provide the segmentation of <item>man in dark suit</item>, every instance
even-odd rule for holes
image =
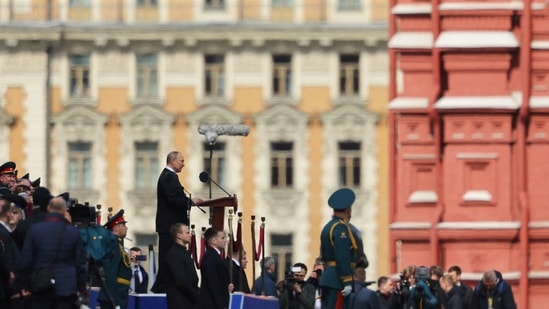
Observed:
[[[165,257],[173,242],[169,233],[171,225],[175,223],[180,223],[189,224],[188,212],[193,202],[197,203],[201,201],[200,199],[191,199],[187,197],[177,175],[185,165],[183,155],[177,151],[172,151],[167,155],[166,162],[166,166],[160,174],[157,184],[157,202],[156,225],[156,231],[159,235],[158,258],[158,265],[164,265]],[[159,269],[159,274],[152,290],[156,293],[160,293],[165,292],[162,275]]]
[[[146,294],[148,291],[148,274],[143,267],[139,261],[145,260],[140,258],[147,256],[142,255],[142,250],[138,247],[131,247],[130,250],[130,259],[133,264],[132,267],[132,275],[133,273],[132,282],[133,293]]]
[[[232,267],[232,282],[234,286],[234,291],[246,293],[251,293],[246,274],[245,269],[248,263],[246,251],[242,250],[242,257],[239,256],[240,253],[237,247],[232,247],[237,249],[237,251],[233,251],[232,258],[227,256],[227,267]]]
[[[229,293],[233,292],[234,286],[230,281],[228,269],[221,252],[225,247],[227,241],[224,232],[218,229],[212,227],[205,231],[204,236],[207,246],[206,251],[203,256],[200,268],[201,276],[201,284],[200,289],[199,304],[198,308],[219,309],[228,308],[229,302]]]
[[[171,235],[174,240],[174,244],[170,249],[166,257],[166,265],[163,269],[166,287],[166,293],[168,309],[186,308],[191,309],[196,308],[199,293],[198,282],[198,278],[194,263],[190,253],[187,248],[191,241],[192,236],[187,225],[179,223],[174,223],[170,229]]]

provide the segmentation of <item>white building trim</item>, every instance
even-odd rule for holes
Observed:
[[[506,222],[498,221],[479,221],[477,222],[442,222],[437,224],[437,228],[442,229],[460,229],[483,230],[493,229],[500,230],[509,230],[516,229],[520,228],[520,222],[516,221],[510,221]]]
[[[406,97],[398,97],[389,102],[389,109],[426,109],[428,106],[428,98],[423,98],[425,97],[420,98]]]
[[[388,45],[389,48],[402,49],[432,49],[433,45],[433,34],[430,32],[414,32],[410,31],[408,32],[399,32],[393,35],[393,37],[389,40]]]
[[[511,96],[459,96],[455,97],[443,97],[438,100],[435,104],[435,108],[443,110],[446,109],[500,109],[515,110],[519,108],[521,104],[520,102],[516,100]]]
[[[523,2],[515,1],[511,1],[509,2],[463,2],[443,3],[438,6],[440,11],[453,11],[476,10],[523,10]]]
[[[432,10],[432,7],[430,3],[399,3],[401,4],[397,4],[391,9],[391,13],[397,15],[406,15],[427,14],[431,14]]]
[[[440,48],[457,48],[461,49],[474,48],[514,48],[519,47],[519,43],[516,37],[512,32],[504,31],[443,31],[439,36],[435,43],[435,47]]]

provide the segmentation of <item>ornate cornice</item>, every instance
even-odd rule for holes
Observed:
[[[16,42],[28,40],[54,41],[87,41],[92,42],[98,46],[105,46],[108,42],[112,42],[123,47],[133,42],[157,42],[164,47],[170,47],[180,42],[189,48],[203,43],[214,42],[225,42],[227,46],[236,47],[244,46],[261,47],[271,42],[292,42],[297,46],[302,48],[311,46],[328,47],[339,42],[357,42],[369,47],[383,45],[387,43],[387,22],[356,25],[322,24],[305,25],[287,24],[283,25],[268,23],[208,24],[198,23],[138,24],[41,23],[36,24],[24,23],[0,25],[0,40],[11,46]]]

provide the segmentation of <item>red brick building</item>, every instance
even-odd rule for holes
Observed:
[[[408,264],[449,266],[457,263],[464,271],[464,279],[473,284],[479,280],[483,271],[492,268],[498,269],[512,286],[519,308],[532,308],[549,300],[549,10],[547,1],[433,1],[395,0],[391,2],[390,39],[390,78],[391,178],[390,247],[392,271],[399,271]]]

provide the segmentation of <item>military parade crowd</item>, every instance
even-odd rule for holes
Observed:
[[[83,228],[77,226],[70,210],[75,200],[69,193],[52,195],[48,188],[40,186],[40,178],[32,180],[28,174],[19,178],[15,162],[6,162],[0,166],[0,308],[77,308],[87,304],[91,285],[99,288],[98,303],[100,308],[127,308],[130,293],[166,293],[166,308],[224,309],[229,307],[231,293],[239,292],[277,300],[281,309],[389,308],[394,309],[515,309],[516,305],[511,287],[497,270],[486,270],[475,287],[461,283],[462,269],[456,264],[445,270],[439,266],[409,266],[396,275],[381,276],[375,281],[366,281],[368,262],[360,232],[351,222],[355,194],[350,188],[337,189],[329,198],[326,205],[333,209],[332,219],[324,225],[320,236],[321,246],[319,256],[310,267],[301,261],[295,261],[290,269],[276,270],[277,261],[267,255],[260,260],[261,274],[249,282],[246,273],[248,257],[242,245],[234,244],[224,230],[212,226],[204,232],[205,251],[198,262],[191,251],[192,237],[189,225],[189,213],[192,205],[203,201],[199,198],[189,198],[179,181],[178,174],[186,164],[182,152],[172,151],[166,156],[166,165],[158,178],[157,195],[156,231],[158,235],[158,272],[152,276],[139,263],[145,258],[138,246],[127,250],[123,244],[128,228],[122,208],[103,225]],[[277,280],[276,272],[284,272],[284,280]],[[156,278],[149,289],[149,278]]]

